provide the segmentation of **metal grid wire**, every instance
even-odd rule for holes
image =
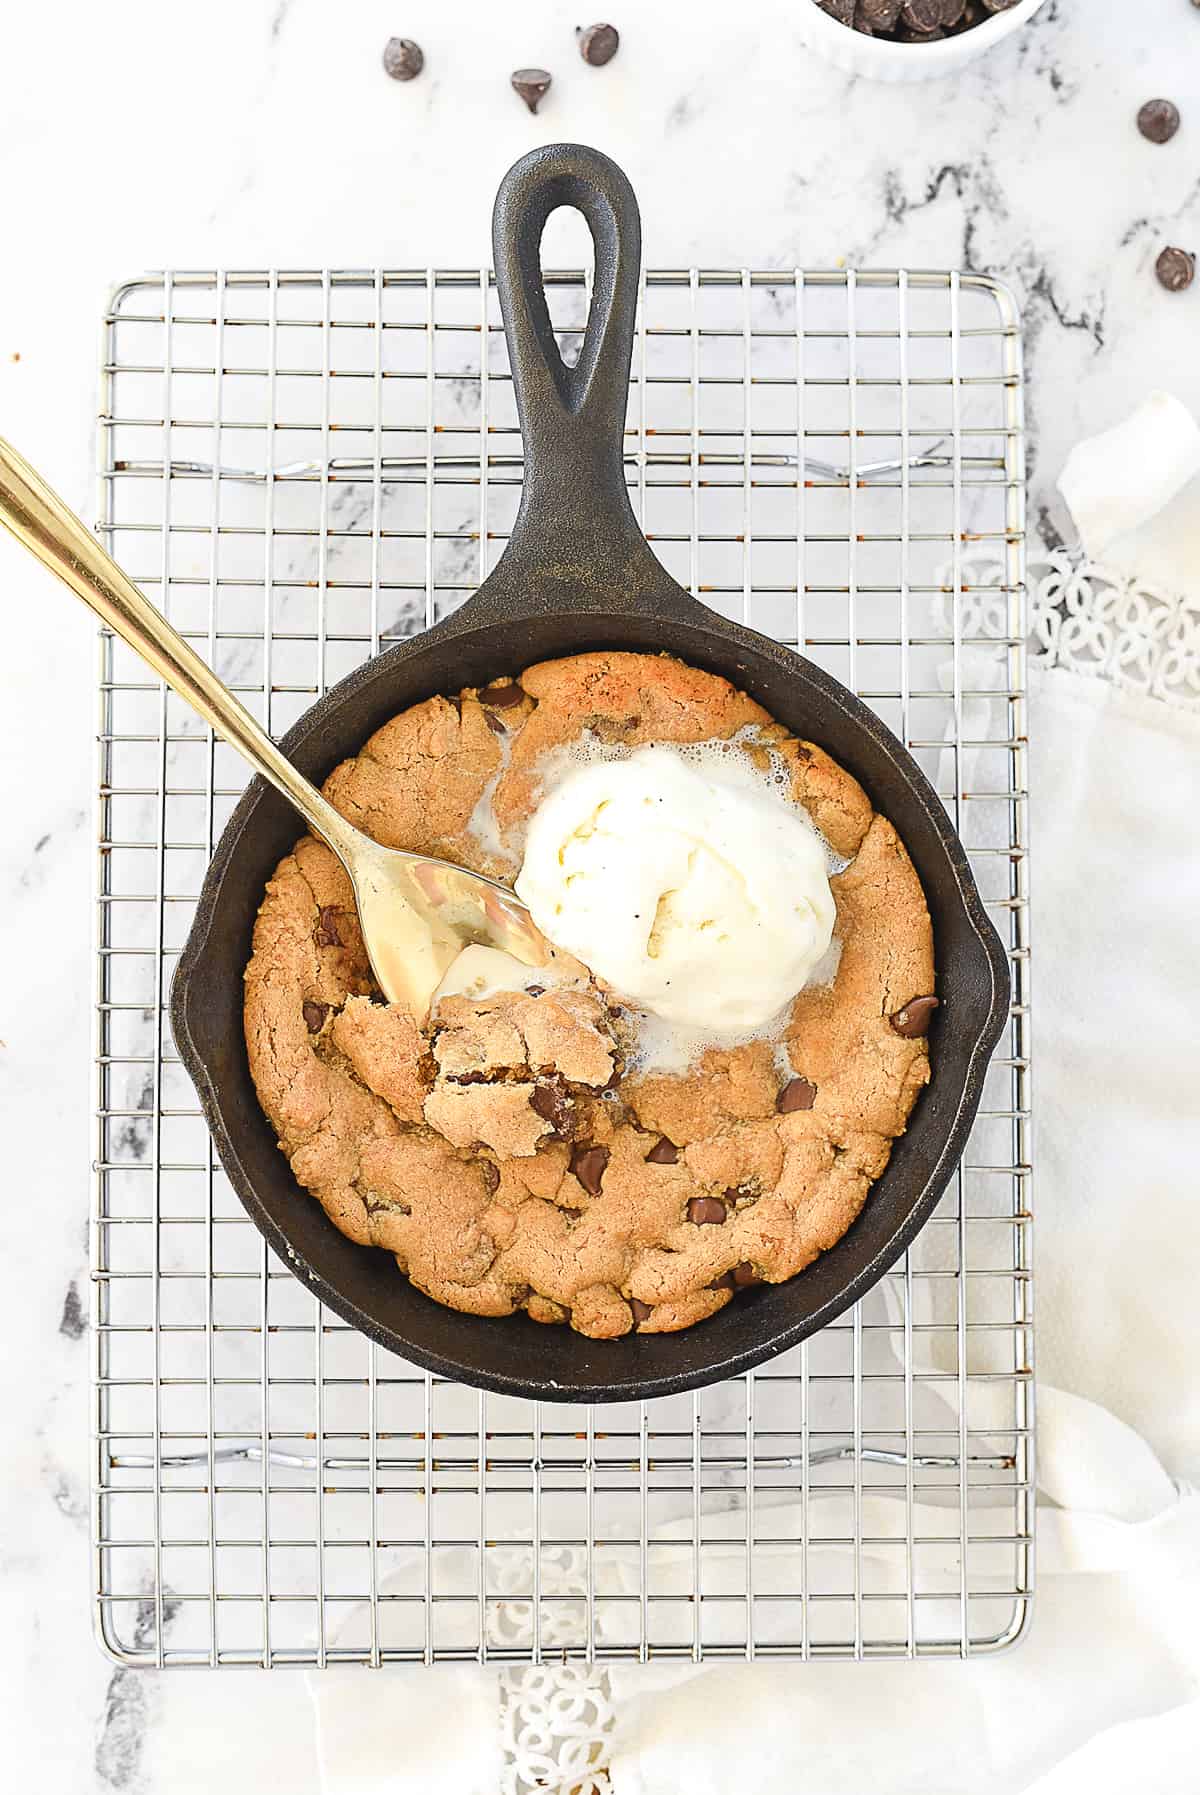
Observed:
[[[266,1248],[226,1183],[171,1040],[164,1004],[208,856],[244,783],[244,767],[110,635],[101,636],[96,1169],[93,1222],[95,1604],[103,1644],[128,1665],[958,1655],[1007,1645],[1026,1624],[1033,1545],[1022,431],[1019,323],[1005,291],[954,273],[649,272],[643,280],[627,429],[628,478],[649,540],[674,575],[717,609],[795,645],[856,690],[909,745],[947,802],[1012,959],[1015,999],[968,1152],[935,1217],[877,1290],[834,1326],[756,1373],[693,1395],[585,1410],[484,1395],[430,1377],[374,1346],[326,1312]],[[516,511],[522,456],[496,294],[486,271],[175,273],[121,287],[105,319],[100,525],[113,552],[275,735],[360,660],[455,608],[494,564]],[[549,275],[552,313],[568,360],[587,312],[587,276]]]

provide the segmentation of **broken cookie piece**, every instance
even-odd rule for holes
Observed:
[[[608,1031],[608,1012],[602,1000],[591,991],[562,988],[500,993],[479,1000],[457,995],[440,1000],[435,1011],[433,1052],[441,1073],[448,1077],[489,1076],[531,1071],[553,1073],[570,1082],[602,1089],[614,1071],[615,1045]]]
[[[465,1084],[439,1079],[424,1105],[424,1120],[453,1145],[465,1149],[480,1141],[501,1157],[520,1157],[535,1154],[540,1142],[552,1132],[547,1121],[538,1115],[530,1102],[535,1086],[522,1082],[480,1082]]]

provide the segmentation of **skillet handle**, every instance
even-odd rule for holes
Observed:
[[[522,500],[504,560],[506,574],[557,567],[565,580],[609,586],[616,567],[642,558],[657,568],[630,506],[624,471],[624,434],[641,256],[640,215],[632,187],[618,166],[595,148],[560,143],[536,149],[514,164],[500,185],[493,214],[493,244],[497,283],[523,437],[525,468]],[[568,368],[561,357],[550,320],[540,262],[540,244],[547,217],[562,204],[578,208],[589,225],[595,249],[595,276],[592,303],[577,365]]]

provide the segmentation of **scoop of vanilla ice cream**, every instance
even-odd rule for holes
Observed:
[[[722,1035],[750,1031],[769,1021],[800,989],[829,946],[836,917],[823,840],[805,816],[772,790],[737,749],[697,762],[666,746],[647,746],[622,759],[576,766],[553,786],[530,819],[517,892],[550,942],[576,956],[623,995],[670,1023]]]

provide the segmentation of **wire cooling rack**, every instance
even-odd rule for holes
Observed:
[[[431,1377],[370,1344],[321,1307],[264,1246],[224,1178],[171,1040],[165,1001],[209,853],[244,783],[244,767],[109,634],[100,643],[96,1170],[93,1207],[94,1599],[102,1643],[126,1665],[959,1655],[1003,1647],[1023,1631],[1032,1595],[1033,1516],[1022,407],[1019,320],[1002,287],[957,274],[685,270],[644,276],[627,425],[627,474],[643,524],[664,564],[712,606],[796,646],[856,690],[910,746],[950,808],[1012,961],[1015,999],[966,1156],[935,1217],[877,1290],[833,1327],[754,1374],[689,1396],[586,1410],[486,1396]],[[119,288],[105,319],[99,527],[117,557],[275,735],[362,659],[452,610],[493,566],[517,510],[522,451],[494,286],[482,271],[155,274]],[[568,360],[587,312],[586,276],[548,276],[552,313]]]

